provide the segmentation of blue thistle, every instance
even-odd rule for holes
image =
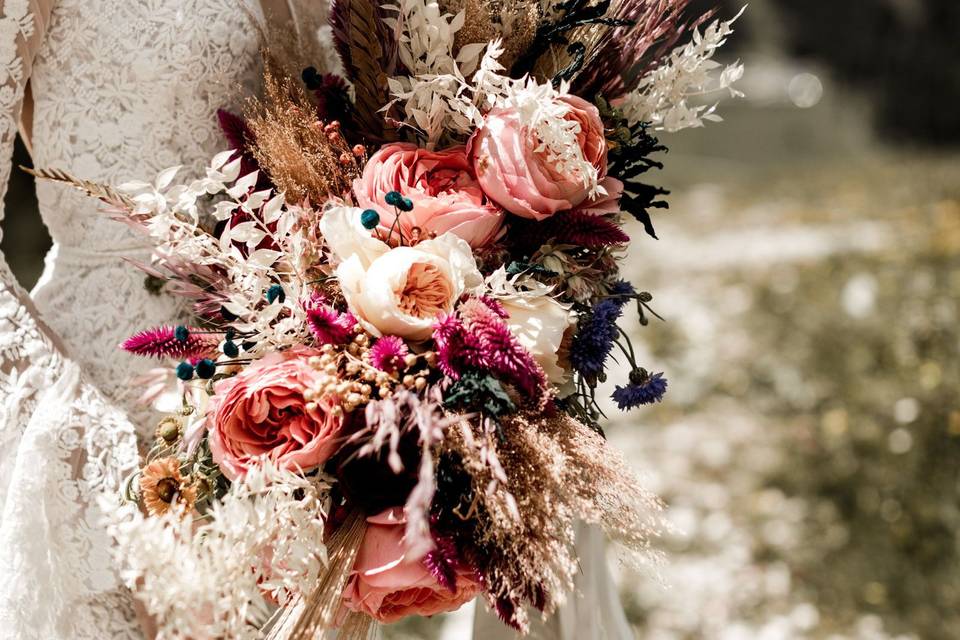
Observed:
[[[622,314],[623,300],[615,298],[606,298],[595,305],[593,311],[580,322],[579,329],[571,345],[570,358],[574,369],[582,375],[589,378],[598,378],[603,372],[605,363],[612,349],[619,330],[616,323]]]
[[[196,364],[195,369],[197,376],[202,379],[210,379],[215,375],[216,369],[215,363],[209,359],[202,359]]]
[[[613,400],[616,401],[620,410],[629,410],[644,405],[660,402],[666,391],[668,382],[662,373],[649,374],[646,370],[639,368],[630,373],[630,384],[626,386],[617,386],[612,395]]]
[[[621,301],[624,305],[626,302],[625,298],[635,295],[636,291],[633,285],[629,282],[625,280],[619,280],[612,285],[611,284],[610,290],[611,296],[616,296],[621,298]]]
[[[187,362],[182,362],[177,365],[176,370],[176,375],[179,379],[184,381],[188,381],[192,379],[194,374],[194,367]]]
[[[380,221],[380,217],[377,211],[372,209],[366,209],[361,214],[361,223],[364,228],[370,230],[378,226]]]

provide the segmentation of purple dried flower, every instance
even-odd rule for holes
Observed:
[[[376,368],[386,372],[392,372],[398,370],[403,363],[404,358],[409,354],[409,350],[406,344],[400,337],[389,335],[379,338],[369,350],[370,362]]]
[[[351,313],[342,313],[325,304],[314,301],[308,307],[306,312],[308,324],[318,344],[343,344],[350,339],[357,321]]]
[[[435,323],[433,336],[437,350],[439,367],[448,377],[459,379],[460,375],[470,369],[476,368],[488,371],[500,380],[513,384],[526,396],[543,402],[548,387],[545,374],[530,352],[519,343],[497,310],[500,305],[492,306],[484,299],[472,298],[461,305],[458,313],[446,316]]]
[[[667,389],[667,379],[663,378],[663,373],[648,374],[644,369],[635,369],[630,376],[630,384],[626,386],[617,386],[611,397],[617,402],[619,410],[629,410],[639,406],[661,401]]]
[[[601,374],[619,331],[617,323],[622,313],[625,299],[615,298],[606,298],[595,305],[593,312],[581,320],[578,331],[573,340],[570,351],[570,359],[574,369],[586,377],[595,378]]]
[[[162,358],[166,357],[183,360],[200,360],[208,357],[216,353],[218,341],[209,335],[197,333],[200,329],[190,329],[185,327],[161,326],[135,334],[122,343],[121,348],[128,352],[138,355],[148,357]]]
[[[636,291],[633,285],[629,282],[625,280],[617,280],[610,288],[611,296],[618,296],[622,298],[635,295]],[[625,304],[627,300],[620,301]]]

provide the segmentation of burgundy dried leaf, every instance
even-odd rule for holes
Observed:
[[[597,249],[613,245],[624,244],[630,241],[629,235],[625,234],[619,225],[609,218],[582,211],[568,211],[553,216],[540,225],[544,241],[551,239],[558,243],[576,245],[591,249]]]
[[[635,26],[613,28],[597,47],[573,83],[572,89],[575,94],[590,97],[600,94],[609,99],[614,99],[633,89],[643,74],[650,69],[674,47],[682,36],[711,17],[715,9],[695,18],[688,17],[688,10],[691,0],[623,0],[611,17],[633,21]]]

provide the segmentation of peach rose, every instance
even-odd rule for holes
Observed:
[[[343,594],[343,603],[347,609],[366,614],[383,623],[391,623],[411,615],[428,616],[455,610],[474,598],[482,590],[475,571],[462,568],[455,569],[456,578],[452,589],[442,586],[427,568],[422,557],[407,557],[404,541],[405,518],[403,508],[392,508],[367,519],[368,526],[351,574]]]
[[[604,180],[607,170],[607,148],[603,125],[597,108],[579,97],[568,95],[558,98],[570,108],[563,119],[576,123],[579,128],[576,137],[583,159],[595,169],[596,175],[585,176],[578,173],[560,172],[540,149],[541,141],[522,125],[520,114],[513,108],[493,109],[486,117],[484,123],[474,134],[467,146],[480,186],[493,201],[515,215],[540,221],[560,211],[572,209],[586,200],[594,189],[595,184]]]
[[[324,213],[320,223],[320,229],[336,265],[335,273],[351,312],[366,329],[375,335],[394,335],[417,342],[429,339],[437,317],[451,312],[462,295],[473,291],[482,285],[483,280],[469,245],[451,231],[413,246],[391,247],[375,237],[361,223],[361,209],[349,207],[330,207]]]
[[[380,226],[382,237],[387,238],[396,219],[396,210],[385,202],[386,193],[395,191],[410,199],[414,206],[412,212],[401,212],[398,227],[408,241],[414,235],[414,229],[419,229],[420,237],[427,238],[450,232],[465,240],[474,248],[483,247],[496,239],[502,228],[505,213],[488,201],[479,186],[463,146],[437,151],[428,151],[408,142],[385,145],[369,159],[360,178],[354,181],[354,192],[358,205],[364,209],[375,209],[380,215]],[[398,236],[396,228],[392,235]]]
[[[339,447],[338,438],[343,420],[334,413],[335,400],[327,395],[314,403],[305,401],[304,392],[318,381],[319,373],[308,364],[308,358],[318,353],[306,349],[271,354],[255,362],[235,377],[223,380],[216,385],[209,441],[213,459],[229,479],[234,480],[244,475],[248,467],[264,457],[271,459],[278,467],[291,471],[308,470],[323,464]]]

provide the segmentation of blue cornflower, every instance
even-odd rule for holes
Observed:
[[[611,397],[617,402],[619,410],[629,410],[639,406],[661,401],[666,391],[668,382],[662,373],[649,374],[643,369],[635,369],[630,376],[630,384],[626,386],[617,386]]]
[[[622,314],[623,302],[616,298],[606,298],[596,304],[591,314],[583,319],[571,346],[570,357],[574,369],[588,378],[596,378],[603,372],[605,363],[609,355],[619,331],[616,323]]]
[[[627,301],[627,297],[635,295],[636,291],[634,287],[630,282],[623,280],[619,280],[610,287],[611,296],[618,296],[624,305]]]

